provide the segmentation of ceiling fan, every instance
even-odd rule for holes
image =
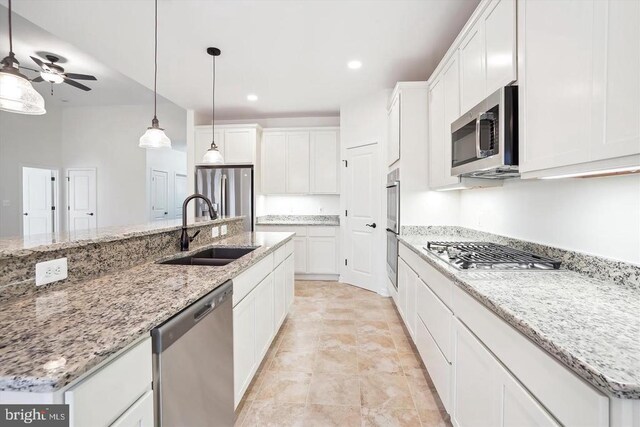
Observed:
[[[52,84],[56,84],[65,83],[82,90],[90,92],[91,88],[80,83],[74,80],[91,80],[95,81],[98,79],[95,76],[83,74],[71,73],[65,73],[65,69],[56,63],[61,60],[56,56],[48,54],[44,56],[50,62],[43,62],[41,59],[31,56],[31,59],[37,64],[40,69],[40,75],[32,80],[34,82],[41,82],[46,81]]]

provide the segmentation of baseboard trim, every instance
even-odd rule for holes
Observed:
[[[337,274],[295,274],[295,279],[298,280],[307,280],[328,281],[338,281],[339,279],[339,275]]]

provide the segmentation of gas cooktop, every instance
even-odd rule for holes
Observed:
[[[560,269],[561,261],[544,257],[518,250],[502,245],[484,242],[446,242],[430,241],[424,248],[449,264],[459,269],[469,270],[473,269],[514,270],[545,270]]]

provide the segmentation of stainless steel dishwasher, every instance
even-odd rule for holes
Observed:
[[[232,288],[232,282],[228,281],[158,327],[152,330],[155,415],[156,425],[164,427],[185,427],[234,426],[233,339]]]

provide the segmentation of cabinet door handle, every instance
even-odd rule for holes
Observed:
[[[94,216],[94,213],[92,212],[90,213],[86,213],[86,215],[93,216]]]
[[[368,227],[375,229],[377,226],[375,222],[371,224],[364,224]]]

